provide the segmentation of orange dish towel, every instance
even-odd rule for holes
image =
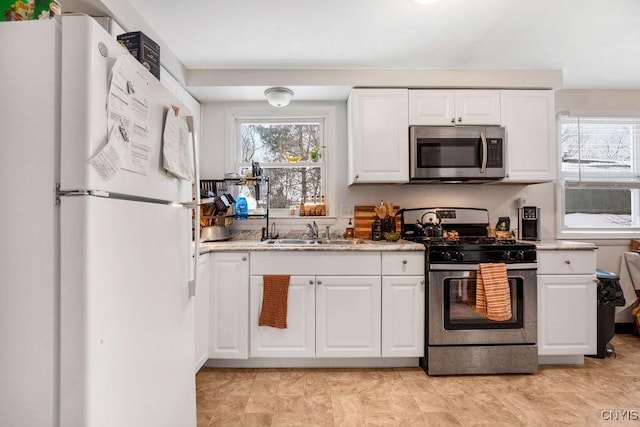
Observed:
[[[261,312],[259,320],[259,326],[268,326],[281,329],[287,329],[287,312],[288,292],[290,276],[286,275],[263,275],[263,295]]]
[[[510,288],[508,282],[506,266],[504,263],[493,263],[489,264],[480,264],[477,272],[476,291],[476,310],[481,313],[485,314],[489,320],[498,321],[504,321],[509,320],[512,316]]]

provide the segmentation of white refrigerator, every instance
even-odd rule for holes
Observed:
[[[121,169],[110,179],[103,178],[87,161],[104,146],[107,135],[107,108],[109,73],[118,56],[129,54],[90,17],[78,15],[55,20],[0,23],[0,149],[0,242],[0,387],[0,426],[188,426],[196,424],[194,358],[193,291],[197,250],[192,240],[192,211],[185,206],[192,202],[192,182],[166,173],[162,161],[163,127],[166,114],[173,114],[172,105],[180,107],[180,116],[189,114],[184,106],[150,74],[148,170],[142,173]]]

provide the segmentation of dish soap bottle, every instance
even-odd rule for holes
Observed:
[[[246,199],[246,194],[243,192],[241,192],[235,202],[235,219],[246,219],[248,216],[248,203]]]

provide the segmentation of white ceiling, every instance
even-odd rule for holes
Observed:
[[[128,0],[187,69],[209,70],[232,69],[455,69],[563,70],[563,87],[640,89],[640,0],[442,0],[432,5],[420,5],[411,0],[189,0],[177,2],[166,0]],[[262,99],[263,87],[212,87],[198,89],[201,99]],[[298,87],[295,100],[323,98],[314,88]],[[343,99],[349,88],[324,88],[325,98]]]

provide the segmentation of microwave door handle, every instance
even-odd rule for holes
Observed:
[[[484,132],[480,132],[480,135],[482,143],[482,162],[480,171],[481,173],[485,173],[486,172],[487,162],[488,150],[487,141]]]

